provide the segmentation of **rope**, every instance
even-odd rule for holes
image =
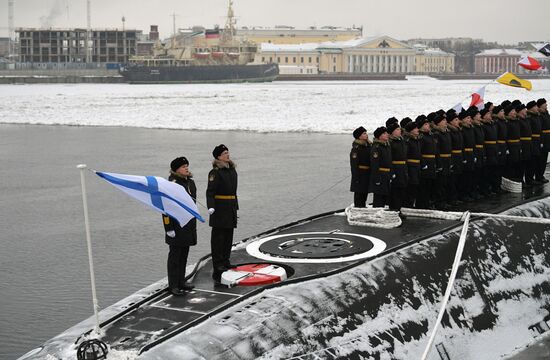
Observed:
[[[427,218],[446,220],[455,220],[457,221],[463,219],[465,214],[464,212],[448,212],[436,210],[415,209],[409,208],[402,208],[401,211],[404,215],[409,216]],[[494,218],[499,219],[522,222],[546,224],[550,224],[550,219],[533,217],[498,214],[484,213],[471,213],[471,216],[478,217]]]
[[[430,337],[427,345],[422,356],[421,360],[425,360],[429,354],[439,326],[446,309],[447,304],[450,297],[462,255],[465,243],[469,222],[470,216],[470,212],[465,212],[464,224],[463,225],[454,261],[449,279],[445,293],[440,310]]]
[[[352,204],[345,209],[345,213],[349,224],[351,225],[372,227],[388,229],[399,227],[402,223],[401,219],[399,216],[399,212],[386,210],[383,208],[374,208],[370,207],[360,208],[356,208]]]

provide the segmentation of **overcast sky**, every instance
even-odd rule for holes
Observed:
[[[363,26],[365,36],[386,35],[402,40],[418,37],[471,37],[511,44],[521,41],[550,41],[550,0],[375,0],[234,0],[238,26],[263,26],[288,25],[300,28],[329,25],[346,27]],[[210,27],[217,23],[223,26],[227,9],[227,0],[92,0],[92,27],[105,28],[122,28],[121,16],[126,17],[126,28],[134,28],[148,32],[150,24],[157,24],[162,37],[170,36],[172,29],[172,13],[177,14],[176,26],[182,28],[198,25]],[[86,0],[15,0],[15,27],[86,27]],[[0,0],[0,36],[8,36],[8,0]]]

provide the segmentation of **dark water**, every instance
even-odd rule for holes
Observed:
[[[235,132],[207,132],[126,128],[0,125],[0,232],[0,359],[16,358],[92,314],[91,296],[79,174],[76,165],[83,162],[93,169],[130,174],[167,176],[169,162],[176,156],[187,155],[198,188],[199,200],[204,203],[207,175],[211,167],[211,151],[216,144],[225,143],[229,148],[239,173],[240,220],[235,239],[241,239],[286,222],[318,213],[345,207],[350,203],[348,157],[352,136],[296,133],[270,134]],[[99,306],[105,307],[165,276],[165,260],[167,255],[160,215],[131,199],[90,172],[86,177]],[[199,225],[199,244],[191,250],[190,263],[209,252],[209,226]],[[327,191],[323,191],[343,179],[340,183]]]

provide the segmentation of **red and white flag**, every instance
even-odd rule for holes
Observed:
[[[484,97],[486,85],[485,85],[474,92],[471,96],[472,96],[472,100],[471,101],[470,106],[475,106],[479,109],[482,109],[484,105]]]
[[[528,70],[534,71],[542,69],[542,65],[535,59],[529,56],[523,56],[518,63],[518,65]]]

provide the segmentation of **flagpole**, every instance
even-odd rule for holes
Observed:
[[[88,253],[90,275],[92,291],[92,298],[94,311],[95,323],[95,331],[98,335],[100,330],[98,311],[99,308],[96,294],[95,279],[93,263],[93,259],[91,243],[91,239],[89,221],[88,211],[86,190],[84,172],[87,168],[87,164],[80,164],[76,166],[80,171],[81,179],[82,193],[84,213],[85,225],[86,237]]]

